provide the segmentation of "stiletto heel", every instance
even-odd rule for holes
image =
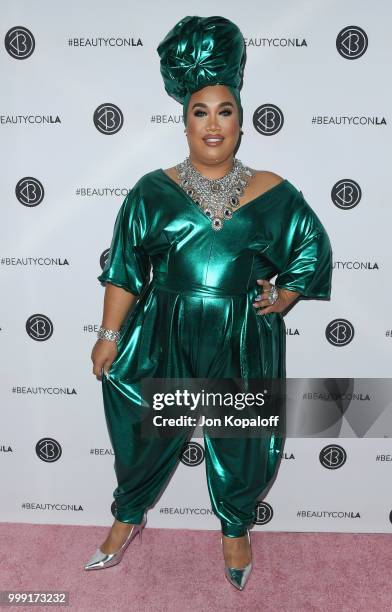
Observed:
[[[225,565],[225,575],[228,580],[233,586],[239,590],[243,590],[245,586],[251,572],[252,568],[252,561],[243,568],[232,568]],[[247,530],[247,535],[250,548],[251,550],[251,542],[250,537],[249,530]],[[223,539],[221,535],[221,543],[223,547]]]
[[[96,551],[84,566],[84,570],[102,569],[116,565],[122,560],[123,556],[131,541],[139,534],[139,542],[141,545],[142,537],[142,532],[147,521],[147,516],[144,512],[142,523],[133,525],[133,526],[125,541],[122,545],[119,550],[114,553],[105,553],[98,547]]]

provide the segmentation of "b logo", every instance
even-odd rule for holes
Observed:
[[[366,52],[368,45],[368,39],[367,35],[363,29],[357,26],[348,26],[339,32],[336,41],[336,47],[339,54],[346,59],[358,59]]]
[[[255,111],[253,117],[253,124],[255,128],[260,134],[268,136],[273,135],[280,131],[283,126],[284,120],[282,111],[275,105],[271,104],[265,104],[258,107]]]
[[[28,207],[34,207],[40,204],[44,197],[44,189],[42,183],[38,179],[31,177],[25,177],[19,180],[15,188],[16,196],[19,202]]]
[[[338,445],[332,444],[325,447],[320,451],[319,458],[320,462],[325,468],[330,469],[337,469],[343,466],[347,459],[347,455],[345,449]]]
[[[335,184],[332,189],[331,193],[331,197],[334,204],[341,209],[345,209],[343,210],[354,208],[360,202],[362,194],[360,187],[358,183],[351,179],[342,179]]]
[[[181,455],[180,459],[183,464],[192,467],[196,466],[202,463],[204,459],[204,448],[199,444],[195,442],[189,442],[184,448]]]
[[[257,504],[256,509],[256,516],[254,524],[257,525],[263,525],[271,521],[273,516],[273,509],[271,505],[264,501]]]
[[[61,457],[62,451],[60,444],[55,440],[51,438],[43,438],[37,442],[36,447],[36,454],[42,461],[47,462],[55,462]]]
[[[325,334],[328,341],[335,346],[344,346],[350,343],[354,336],[354,328],[352,324],[347,320],[343,319],[335,319],[329,323],[326,329]]]
[[[33,34],[26,28],[21,26],[17,26],[10,29],[6,34],[4,44],[9,55],[15,59],[26,59],[32,54],[35,48],[35,42]]]
[[[100,265],[102,270],[104,269],[107,261],[110,250],[111,249],[107,249],[105,250],[104,250],[100,257]]]
[[[116,105],[109,103],[104,103],[97,108],[94,113],[93,119],[95,127],[103,134],[110,135],[117,133],[122,127],[124,121],[122,111]]]
[[[51,321],[47,316],[40,314],[35,314],[30,316],[26,322],[26,331],[30,338],[37,341],[44,341],[50,338],[53,333],[53,325]]]

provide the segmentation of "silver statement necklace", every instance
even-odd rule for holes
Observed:
[[[236,158],[234,160],[232,169],[225,175],[218,179],[210,179],[202,175],[192,164],[188,156],[184,161],[176,166],[177,173],[181,187],[187,194],[200,208],[211,221],[212,226],[214,230],[220,230],[223,226],[224,221],[232,218],[233,213],[239,206],[239,199],[243,194],[251,178],[255,173],[252,169],[243,165],[241,161]]]

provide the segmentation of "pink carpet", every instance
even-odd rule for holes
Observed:
[[[0,590],[68,590],[70,599],[70,606],[24,606],[3,608],[11,610],[37,610],[118,611],[136,612],[233,611],[241,607],[246,611],[279,612],[313,611],[338,612],[377,612],[392,610],[391,573],[392,542],[389,534],[336,534],[255,532],[251,533],[254,568],[244,592],[236,591],[224,578],[219,531],[185,531],[145,528],[141,546],[137,538],[132,542],[119,565],[104,570],[85,572],[83,565],[105,537],[108,528],[99,527],[47,526],[24,524],[0,523],[1,547]]]

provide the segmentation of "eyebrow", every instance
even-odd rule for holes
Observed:
[[[234,106],[232,102],[228,101],[224,102],[223,102],[218,105],[218,108],[224,106],[228,105],[234,108]],[[206,108],[208,107],[208,105],[204,103],[198,102],[194,104],[193,103],[192,109],[196,107],[196,106],[200,106]]]

